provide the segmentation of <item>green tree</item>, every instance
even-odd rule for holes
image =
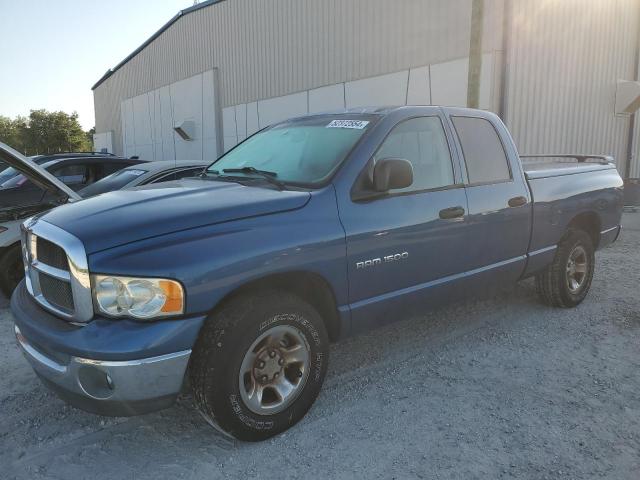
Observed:
[[[0,116],[0,140],[28,155],[51,153],[66,151],[88,151],[92,149],[92,136],[87,132],[83,131],[78,121],[78,116],[76,112],[69,114],[61,111],[49,112],[43,109],[31,111],[28,118],[18,117],[12,120],[6,117]]]

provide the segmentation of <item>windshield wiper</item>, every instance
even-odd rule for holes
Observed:
[[[253,174],[258,175],[272,184],[276,186],[281,190],[285,189],[285,184],[282,182],[276,179],[277,173],[275,172],[256,169],[255,167],[247,166],[246,167],[238,168],[223,169],[222,172],[225,173],[242,173]]]

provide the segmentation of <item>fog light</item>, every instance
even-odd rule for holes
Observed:
[[[107,399],[113,395],[115,386],[109,374],[91,365],[84,365],[79,368],[77,376],[79,385],[86,394],[93,398],[102,400]]]

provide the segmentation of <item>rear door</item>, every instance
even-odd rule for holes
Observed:
[[[492,121],[492,116],[478,112],[478,117],[468,111],[450,114],[450,119],[464,164],[465,185],[468,201],[467,232],[469,240],[467,244],[471,258],[470,269],[481,269],[494,274],[484,279],[491,287],[516,281],[524,269],[531,228],[531,200],[516,153],[504,126],[499,122]]]

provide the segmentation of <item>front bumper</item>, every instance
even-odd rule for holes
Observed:
[[[22,334],[19,328],[15,325],[15,332],[18,343],[27,359],[39,377],[64,400],[77,407],[93,413],[112,416],[128,416],[146,413],[167,407],[173,403],[181,388],[191,352],[190,350],[154,357],[129,361],[102,361],[69,356],[67,362],[47,356],[30,343]]]
[[[145,324],[128,321],[98,319],[83,327],[75,327],[41,309],[28,294],[22,282],[14,293],[11,304],[15,322],[15,332],[18,343],[25,356],[41,380],[64,400],[77,407],[93,413],[112,416],[128,416],[146,413],[167,407],[174,402],[182,387],[193,344],[202,322],[202,318],[177,320]]]

